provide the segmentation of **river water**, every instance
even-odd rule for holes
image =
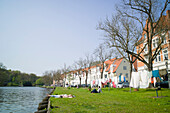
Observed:
[[[52,91],[52,89],[41,88],[37,87],[0,87],[0,113],[35,113],[33,112],[37,111],[38,105],[42,100],[42,99],[46,97],[46,95]]]

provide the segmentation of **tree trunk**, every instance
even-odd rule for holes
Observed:
[[[101,73],[101,79],[103,79],[103,70]]]
[[[104,63],[103,63],[101,75],[101,79],[103,79],[103,75],[104,67]]]
[[[130,63],[130,79],[129,83],[130,84],[132,73],[132,67],[133,63]],[[130,89],[130,93],[131,93],[131,89],[130,85],[129,85]]]
[[[79,77],[80,83],[80,88],[81,86],[81,77]]]
[[[152,43],[152,37],[151,40],[148,41],[151,43],[148,44],[149,56],[148,61],[149,59],[148,64],[148,70],[149,72],[153,70],[152,64],[153,66],[152,62],[153,64],[152,59],[152,49],[150,44]],[[150,35],[150,37],[151,37],[151,36]]]
[[[64,83],[63,87],[65,87],[66,81],[66,75],[65,77]]]
[[[87,87],[87,83],[88,73],[86,70],[86,75],[85,84]]]
[[[152,60],[149,60],[148,70],[149,72],[153,70],[153,65],[152,67],[153,63],[152,65]]]

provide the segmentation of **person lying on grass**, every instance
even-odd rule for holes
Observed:
[[[62,98],[74,98],[76,96],[69,94],[70,95],[64,94],[60,94],[62,95],[48,95],[49,97]]]
[[[102,93],[100,86],[99,85],[98,90],[94,89],[90,92],[92,93]]]

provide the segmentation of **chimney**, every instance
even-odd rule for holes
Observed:
[[[167,18],[170,18],[170,10],[167,10],[166,12]]]

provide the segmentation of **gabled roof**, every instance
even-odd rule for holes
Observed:
[[[110,59],[104,62],[106,64],[112,64],[114,61],[115,60],[117,59],[115,58],[111,59]]]
[[[110,67],[112,63],[113,65],[113,62],[118,58],[112,58],[114,59],[110,59],[106,61],[105,62],[105,63],[107,67],[108,68],[104,71],[108,72],[108,70],[110,74]]]
[[[113,73],[116,72],[116,71],[123,59],[124,58],[119,58],[118,60],[117,58],[113,65],[115,65],[115,67],[113,69]]]
[[[108,60],[104,62],[107,66],[106,70],[105,71],[109,73],[110,73],[110,67],[112,64],[116,66],[113,68],[113,72],[115,72],[119,66],[123,58],[118,58],[120,59],[114,58],[109,60]],[[91,68],[86,68],[79,70],[74,70],[69,72],[71,73],[75,73],[79,71],[88,71],[88,69],[97,68],[95,67],[102,66],[100,67],[104,66],[102,64],[98,64],[94,66],[89,67]],[[99,71],[102,71],[102,67],[101,70]]]

